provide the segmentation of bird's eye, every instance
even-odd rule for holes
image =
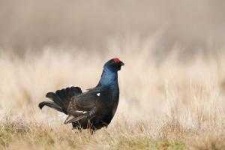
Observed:
[[[100,95],[100,93],[95,94],[99,97]]]

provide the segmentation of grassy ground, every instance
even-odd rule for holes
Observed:
[[[2,52],[0,59],[0,68],[1,72],[0,77],[0,149],[99,149],[192,149],[225,149],[225,125],[224,78],[224,58],[222,53],[215,58],[213,57],[203,58],[200,56],[185,64],[178,62],[175,47],[172,54],[160,65],[155,63],[151,51],[154,47],[151,42],[144,45],[137,42],[128,41],[124,41],[111,49],[123,49],[123,51],[115,51],[105,56],[100,56],[96,53],[88,54],[84,52],[76,53],[65,52],[64,50],[45,49],[43,53],[37,56],[30,54],[21,59],[16,56]],[[119,74],[119,78],[121,94],[119,106],[116,115],[112,121],[108,128],[97,131],[93,136],[87,131],[79,132],[72,130],[70,125],[64,125],[63,122],[66,116],[55,111],[47,108],[40,110],[37,106],[39,102],[45,99],[45,93],[72,85],[80,86],[83,90],[95,86],[100,76],[102,70],[102,66],[105,61],[114,56],[119,56],[126,64]],[[142,49],[141,53],[138,49]]]
[[[0,141],[1,149],[7,148],[8,149],[30,149],[28,148],[37,149],[75,149],[73,148],[82,149],[185,149],[185,145],[183,141],[176,139],[153,139],[146,133],[143,127],[139,125],[135,125],[142,129],[134,129],[137,131],[130,131],[124,128],[124,129],[114,127],[114,129],[104,129],[92,135],[87,131],[81,133],[74,131],[71,132],[70,128],[66,128],[61,126],[57,127],[53,127],[37,124],[32,123],[25,125],[10,122],[1,124]]]

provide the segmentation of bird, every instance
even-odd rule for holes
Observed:
[[[69,87],[59,90],[55,92],[47,92],[46,97],[53,101],[44,101],[38,104],[41,110],[44,106],[47,106],[65,114],[68,115],[64,123],[66,124],[71,123],[73,127],[73,129],[77,129],[81,131],[83,129],[89,129],[93,132],[103,127],[107,127],[110,123],[114,116],[118,106],[119,100],[119,93],[118,72],[124,64],[119,58],[112,58],[104,64],[102,73],[99,81],[97,85],[93,88],[88,89],[86,92],[82,92],[81,88],[76,86]]]

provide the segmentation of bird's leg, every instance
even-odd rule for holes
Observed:
[[[92,135],[93,135],[95,130],[93,125],[90,120],[89,118],[88,120],[87,129],[89,129],[89,133]]]
[[[90,128],[90,130],[89,130],[91,135],[93,135],[95,131],[94,129]]]

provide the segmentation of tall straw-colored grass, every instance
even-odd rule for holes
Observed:
[[[80,49],[70,51],[63,49],[44,48],[43,53],[37,55],[30,53],[22,58],[19,58],[2,50],[0,60],[0,149],[72,149],[76,148],[83,149],[225,149],[225,117],[224,84],[223,80],[225,68],[224,54],[222,53],[216,57],[212,57],[207,59],[201,56],[197,56],[186,63],[181,63],[176,51],[182,47],[174,46],[170,54],[163,63],[157,64],[152,54],[155,42],[154,37],[142,42],[137,38],[128,38],[123,41],[114,40],[108,43],[110,53],[103,55],[97,52],[93,53],[82,52]],[[100,76],[104,62],[113,57],[118,57],[125,62],[125,65],[119,73],[119,80],[121,93],[119,106],[115,116],[108,128],[97,131],[93,136],[88,131],[80,132],[71,129],[71,125],[64,125],[63,122],[66,116],[53,110],[45,108],[41,111],[38,107],[38,103],[44,100],[47,92],[52,91],[72,85],[79,86],[84,90],[96,85]]]

